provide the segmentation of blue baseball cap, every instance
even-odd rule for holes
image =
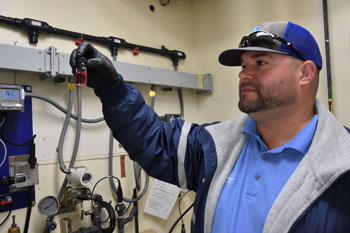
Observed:
[[[276,22],[266,22],[261,24],[254,28],[252,32],[248,36],[244,36],[239,44],[239,48],[226,50],[221,53],[219,57],[219,62],[224,65],[229,66],[241,66],[241,55],[247,51],[259,51],[283,54],[295,57],[304,61],[309,60],[313,61],[320,71],[322,68],[322,57],[319,48],[315,39],[308,30],[298,25],[291,22],[286,22],[278,21]]]

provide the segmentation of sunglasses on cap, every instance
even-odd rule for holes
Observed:
[[[288,42],[282,38],[276,35],[266,31],[256,31],[248,35],[243,37],[239,45],[240,48],[245,47],[254,47],[252,46],[264,47],[279,51],[279,48],[277,43],[276,42],[278,41],[287,46],[291,49],[298,55],[301,60],[306,61],[306,60],[302,54],[300,53],[298,49],[289,42]]]

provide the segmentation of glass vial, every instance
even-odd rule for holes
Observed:
[[[79,86],[86,86],[87,84],[87,59],[84,57],[79,57],[78,59],[77,57],[76,72],[76,85]]]

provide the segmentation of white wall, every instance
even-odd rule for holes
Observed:
[[[195,73],[212,73],[214,78],[214,93],[198,96],[190,91],[184,91],[185,111],[185,119],[189,121],[206,122],[225,120],[243,114],[237,109],[238,97],[238,73],[240,68],[224,67],[218,63],[218,56],[223,50],[236,47],[243,35],[247,35],[256,25],[263,21],[289,20],[304,26],[312,32],[319,44],[324,60],[325,60],[322,5],[322,0],[297,0],[293,1],[273,0],[171,0],[169,5],[162,7],[157,0],[105,0],[101,1],[83,0],[70,1],[38,0],[31,1],[21,0],[1,2],[0,14],[11,17],[21,18],[28,17],[48,22],[52,26],[94,35],[122,37],[129,42],[160,48],[162,44],[171,49],[183,50],[187,56],[186,60],[180,62],[179,70]],[[349,80],[346,68],[350,62],[350,29],[347,24],[349,20],[350,4],[348,0],[329,1],[329,21],[331,44],[331,58],[335,115],[346,125],[350,125],[350,111],[347,107]],[[34,130],[37,135],[38,153],[41,157],[40,166],[40,183],[36,188],[36,196],[37,200],[44,196],[57,194],[63,177],[58,168],[55,151],[64,116],[50,105],[38,100],[33,100]],[[108,131],[103,122],[95,126],[84,126],[78,164],[87,165],[97,179],[107,175],[107,149]],[[50,80],[42,82],[32,74],[17,74],[6,72],[0,72],[0,80],[5,82],[29,84],[33,86],[33,92],[49,96],[63,105],[67,105],[67,92],[64,84],[55,84]],[[172,68],[171,61],[163,57],[142,53],[135,58],[130,51],[120,50],[118,58],[120,61],[166,68]],[[152,228],[158,232],[167,232],[179,214],[176,207],[168,222],[146,214],[140,213],[141,230]],[[180,112],[176,92],[166,93],[159,91],[157,97],[156,110],[159,114]],[[0,24],[0,42],[4,41],[29,46],[26,32]],[[94,118],[100,116],[100,103],[91,91],[86,88],[83,92],[83,115],[87,118]],[[40,35],[38,47],[46,47],[53,45],[69,53],[75,46],[72,40],[49,35]],[[43,229],[44,220],[34,208],[29,232],[39,232]],[[327,105],[326,62],[321,73],[321,82],[318,97]],[[122,179],[123,187],[130,192],[133,186],[131,162],[127,162],[127,177]],[[74,228],[90,225],[87,219],[80,225],[78,211],[69,215],[74,221]],[[112,198],[107,183],[101,185],[99,192],[108,200]],[[25,209],[14,211],[18,218],[18,224],[24,228]],[[116,153],[114,170],[115,174],[120,175],[119,158],[120,150],[116,148]],[[182,210],[192,202],[193,194],[182,202]],[[146,94],[150,87],[138,86],[148,102],[150,101]],[[71,152],[71,144],[67,143],[65,150],[67,159]],[[109,56],[109,50],[97,45],[100,50]],[[133,225],[128,223],[126,232],[133,232]],[[5,232],[10,224],[9,220],[0,230]],[[74,128],[70,128],[68,138],[73,138]],[[155,12],[151,12],[148,8],[152,3],[155,7]],[[90,146],[97,139],[100,147]],[[141,201],[139,210],[143,210],[144,201]],[[2,212],[0,220],[6,216]]]
[[[172,1],[168,6],[161,6],[158,0],[140,1],[136,0],[72,1],[54,1],[40,0],[30,1],[20,0],[18,1],[1,1],[0,15],[16,18],[31,18],[44,21],[54,27],[97,36],[113,36],[122,38],[131,43],[158,48],[164,45],[169,49],[176,49],[186,52],[187,59],[179,62],[179,70],[194,73],[196,69],[193,48],[192,1]],[[36,201],[47,195],[56,196],[63,180],[64,176],[58,169],[56,150],[65,115],[49,104],[37,99],[33,99],[33,126],[34,132],[37,136],[36,141],[37,155],[39,162],[39,180],[40,184],[36,186]],[[80,144],[76,166],[85,165],[94,176],[94,182],[108,174],[108,159],[107,161],[109,131],[104,122],[96,124],[83,124]],[[0,71],[0,82],[32,85],[33,93],[50,97],[63,106],[67,106],[68,98],[68,91],[65,83],[55,83],[51,80],[40,81],[38,77],[34,74]],[[74,40],[58,36],[40,34],[38,45],[30,45],[27,38],[27,32],[0,23],[0,43],[16,44],[18,46],[25,46],[41,48],[46,48],[53,45],[61,52],[70,53],[75,47]],[[137,56],[133,56],[131,50],[119,49],[118,61],[164,68],[173,69],[172,62],[169,58],[142,52]],[[173,212],[167,221],[143,213],[145,198],[140,201],[140,231],[152,229],[158,232],[168,231],[179,215],[177,204]],[[179,99],[176,90],[169,92],[163,92],[161,88],[157,88],[155,110],[161,115],[168,113],[180,113]],[[94,119],[102,116],[100,102],[90,88],[82,88],[83,102],[83,118]],[[196,94],[189,90],[183,90],[186,120],[195,121],[197,117]],[[126,178],[122,178],[122,185],[126,196],[130,198],[134,184],[132,164],[127,158]],[[71,156],[75,132],[75,122],[72,120],[66,136],[63,153],[67,162]],[[29,232],[42,232],[46,219],[39,215],[36,206],[33,209]],[[73,221],[73,229],[77,231],[78,227],[91,225],[87,216],[83,222],[80,222],[80,206],[76,212],[57,216],[56,220],[69,216]],[[100,184],[96,192],[102,195],[106,201],[111,200],[115,203],[115,199],[107,181]],[[124,153],[115,141],[114,152],[114,174],[120,177],[119,155]],[[18,224],[23,231],[26,209],[12,211],[17,217]],[[183,212],[192,202],[194,194],[188,194],[181,203]],[[149,104],[150,98],[147,93],[150,89],[150,85],[137,85]],[[0,232],[5,232],[11,224],[10,220],[0,228]],[[134,223],[129,223],[126,227],[126,232],[134,232]],[[99,45],[94,45],[110,57],[109,50]],[[188,230],[191,213],[189,213],[186,219]],[[154,5],[156,11],[150,12],[149,5]],[[0,219],[4,219],[7,213],[0,213]],[[90,210],[88,202],[83,209]],[[55,232],[60,232],[58,227]]]
[[[330,48],[331,52],[331,59],[332,77],[333,85],[334,107],[334,112],[337,118],[344,124],[349,127],[350,125],[350,108],[348,107],[349,99],[350,76],[348,70],[350,63],[350,28],[348,24],[350,17],[349,13],[350,11],[350,2],[345,0],[339,0],[337,1],[328,1],[329,17]]]

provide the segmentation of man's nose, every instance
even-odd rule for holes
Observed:
[[[253,70],[247,66],[245,66],[239,74],[238,76],[241,82],[244,81],[249,81],[254,78]]]

